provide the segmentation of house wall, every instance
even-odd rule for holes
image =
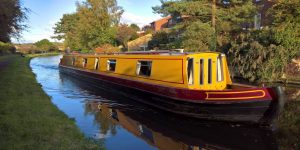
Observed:
[[[263,27],[265,27],[271,24],[273,20],[271,16],[269,15],[268,14],[269,9],[276,3],[274,0],[253,0],[253,3],[260,7],[257,12],[257,15],[254,17],[252,22],[248,23],[244,23],[243,22],[242,27],[246,29],[250,28],[254,28],[259,29]]]
[[[171,18],[171,16],[170,16],[163,18],[159,20],[155,21],[151,23],[151,26],[154,31],[158,31],[162,29],[167,27],[168,25],[168,23]]]

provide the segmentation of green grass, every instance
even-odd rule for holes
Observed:
[[[50,97],[45,94],[41,87],[37,82],[34,75],[31,71],[29,64],[30,58],[18,56],[19,55],[0,56],[0,64],[5,61],[10,63],[5,67],[0,68],[0,149],[8,150],[13,149],[47,150],[48,149],[58,150],[73,149],[71,150],[82,149],[99,149],[98,145],[92,141],[85,138],[73,121],[66,116],[63,112],[59,111],[57,107],[50,102]]]

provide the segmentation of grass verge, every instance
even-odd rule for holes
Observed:
[[[63,112],[59,111],[57,107],[52,104],[50,98],[44,92],[41,87],[37,82],[34,75],[31,71],[29,64],[30,58],[24,57],[18,55],[0,56],[0,63],[8,64],[0,68],[0,149],[10,150],[11,149],[53,149],[57,150],[61,149],[65,150],[66,149],[99,149],[96,143],[85,138],[73,121],[66,116]]]
[[[25,57],[33,58],[34,57],[48,56],[53,56],[61,54],[57,52],[52,52],[54,53],[48,53],[34,54],[26,54]]]

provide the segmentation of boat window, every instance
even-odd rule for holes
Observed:
[[[84,69],[87,65],[87,58],[83,58],[83,62],[82,63]]]
[[[200,78],[200,85],[203,85],[204,81],[204,59],[200,59],[200,69],[199,67],[200,74],[199,72]]]
[[[99,58],[96,58],[95,61],[95,68],[94,66],[95,70],[98,70],[99,64]]]
[[[188,61],[187,71],[188,75],[188,84],[192,85],[193,83],[194,85],[194,73],[193,62],[193,58],[189,58]]]
[[[111,59],[107,61],[107,70],[110,71],[115,71],[116,65],[116,60]]]
[[[76,61],[75,57],[72,57],[72,66],[75,66],[75,61]]]
[[[212,59],[208,59],[208,84],[211,84],[212,82]]]
[[[224,80],[223,74],[223,70],[222,59],[221,54],[217,59],[217,81],[220,82]]]
[[[149,76],[151,75],[152,61],[138,61],[137,63],[137,67],[136,74],[142,76]]]

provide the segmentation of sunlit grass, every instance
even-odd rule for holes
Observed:
[[[58,52],[50,52],[52,53],[48,53],[34,54],[26,54],[25,57],[30,57],[31,58],[35,57],[48,56],[53,56],[61,54]]]
[[[30,58],[13,55],[8,56],[0,56],[0,64],[4,62],[10,62],[5,66],[0,69],[0,149],[73,149],[98,149],[98,146],[93,142],[85,138],[76,126],[73,120],[69,119],[63,112],[59,111],[57,107],[52,104],[49,97],[43,91],[40,84],[38,84],[29,66],[29,62]]]

